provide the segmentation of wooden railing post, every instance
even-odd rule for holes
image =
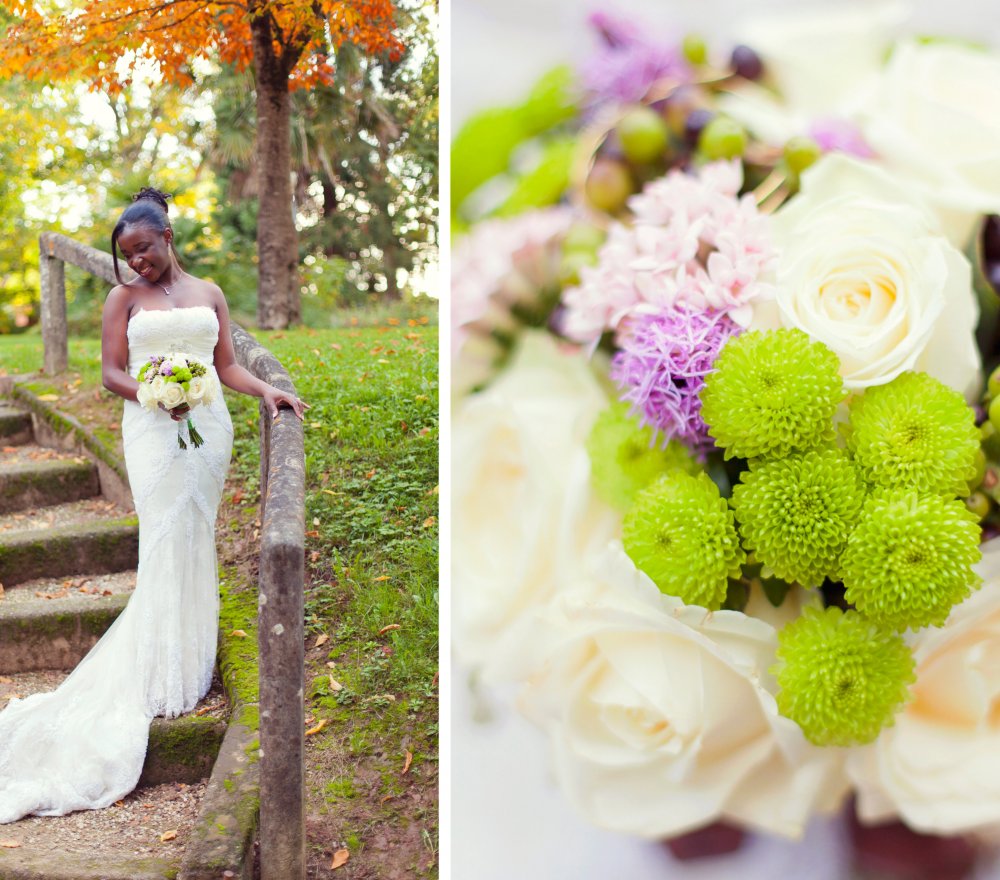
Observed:
[[[44,353],[44,371],[50,375],[61,373],[67,369],[68,361],[68,348],[66,314],[65,274],[63,261],[54,255],[52,242],[47,241],[47,233],[40,236],[41,319]]]

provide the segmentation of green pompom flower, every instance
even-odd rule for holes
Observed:
[[[845,452],[838,449],[828,448],[782,459],[754,462],[733,491],[732,502],[746,549],[754,551],[756,558],[783,580],[796,581],[805,586],[819,586],[827,576],[838,579],[838,561],[863,505],[865,494],[863,481]]]
[[[637,494],[634,505],[625,516],[623,527],[623,546],[638,568],[647,574],[663,592],[677,597],[687,604],[697,605],[713,610],[719,610],[726,598],[729,577],[739,577],[746,556],[740,545],[732,512],[711,479],[703,472],[695,476],[676,470],[665,474]]]
[[[845,431],[848,446],[867,480],[874,485],[916,489],[922,492],[969,495],[968,483],[976,476],[976,456],[980,446],[980,436],[972,409],[967,406],[962,395],[926,374],[909,372],[902,374],[888,384],[867,389],[864,394],[854,398],[850,405],[850,424]]]
[[[641,426],[637,420],[629,415],[629,407],[622,403],[615,403],[600,414],[591,431],[586,446],[591,462],[591,480],[597,493],[610,504],[624,511],[631,505],[637,492],[649,484],[659,475],[672,469],[678,469],[693,474],[701,469],[685,446],[676,441],[670,441],[665,449],[653,444],[653,428]]]
[[[846,590],[845,598],[862,614],[886,628],[899,630],[943,624],[953,606],[968,597],[982,581],[971,568],[981,557],[979,546],[981,532],[977,518],[962,501],[935,495],[920,495],[914,491],[881,489],[870,495],[841,559],[841,574]]]
[[[724,448],[726,457],[754,458],[764,456],[779,457],[808,450],[833,437],[832,418],[845,393],[837,356],[824,345],[811,342],[803,331],[787,328],[765,333],[749,332],[730,339],[716,361],[716,371],[708,375],[701,393],[702,415],[718,445]]]
[[[911,652],[900,636],[885,632],[856,613],[832,607],[825,609],[807,608],[799,619],[785,626],[779,633],[778,662],[772,669],[779,686],[777,700],[779,712],[799,724],[808,740],[820,746],[845,746],[872,742],[882,729],[893,724],[895,714],[908,697],[908,686],[915,680],[914,663]]]

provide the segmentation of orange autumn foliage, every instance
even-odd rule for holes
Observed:
[[[191,62],[195,57],[215,57],[242,70],[252,63],[251,20],[262,15],[270,15],[274,58],[285,66],[290,88],[306,88],[332,81],[333,71],[328,55],[344,43],[354,43],[368,53],[399,57],[403,47],[394,31],[394,10],[391,0],[236,0],[232,2],[206,2],[202,0],[91,0],[70,4],[53,0],[7,0],[1,4],[16,20],[0,40],[0,77],[20,74],[45,80],[81,78],[113,94],[129,85],[118,77],[116,63],[135,54],[156,60],[166,80],[186,86],[193,81]]]

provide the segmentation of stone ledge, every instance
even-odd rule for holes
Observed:
[[[35,578],[119,572],[136,567],[138,562],[138,522],[136,517],[127,517],[122,519],[53,528],[40,533],[36,530],[7,533],[0,537],[0,582],[7,587]]]
[[[0,514],[10,513],[80,500],[97,495],[100,491],[98,471],[93,462],[53,461],[41,461],[28,464],[20,464],[0,471]]]

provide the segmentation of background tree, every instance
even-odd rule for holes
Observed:
[[[392,0],[235,0],[231,3],[187,0],[87,0],[66,11],[64,4],[17,1],[6,3],[15,20],[0,41],[0,78],[17,74],[45,81],[80,78],[114,97],[128,85],[127,71],[145,57],[156,62],[166,81],[186,86],[195,82],[195,59],[218,60],[239,70],[253,67],[255,86],[258,223],[258,324],[265,328],[282,328],[298,318],[297,235],[292,209],[290,133],[291,90],[333,84],[336,74],[330,56],[349,43],[369,54],[385,56],[388,63],[401,55],[402,45],[396,34]]]

